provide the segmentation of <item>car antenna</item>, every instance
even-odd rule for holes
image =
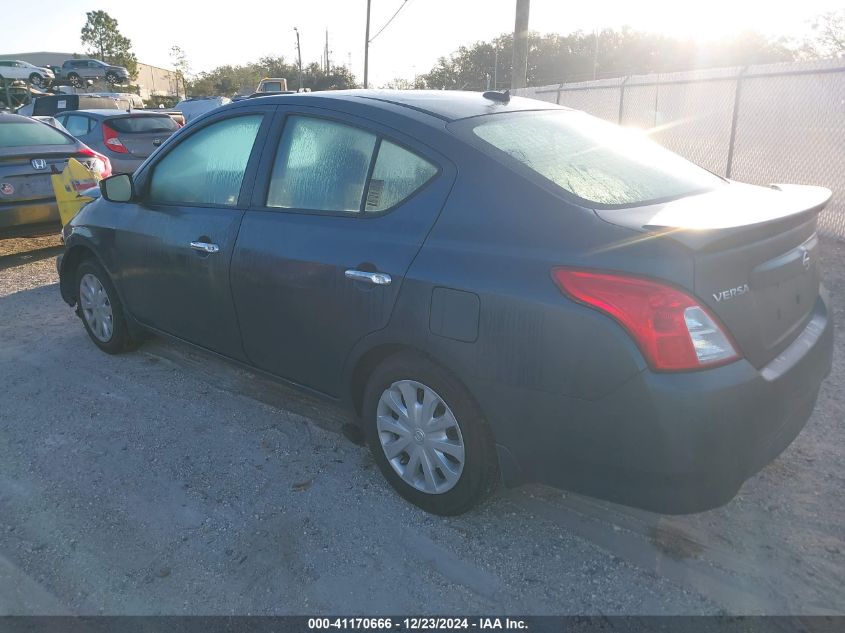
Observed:
[[[509,89],[502,91],[487,91],[483,92],[482,96],[487,99],[503,103],[508,103],[510,99],[510,93]]]

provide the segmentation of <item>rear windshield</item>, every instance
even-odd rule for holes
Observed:
[[[262,85],[262,91],[268,92],[269,91],[281,91],[283,90],[281,82],[264,82]]]
[[[76,141],[66,136],[47,124],[37,121],[18,120],[8,121],[0,121],[0,148],[31,146],[60,145],[73,145]]]
[[[567,111],[506,113],[479,118],[472,131],[478,138],[572,194],[590,203],[611,206],[634,206],[671,199],[711,190],[724,184],[722,179],[667,150],[637,131],[623,128],[580,112]]]
[[[159,116],[145,116],[128,117],[109,119],[106,123],[117,132],[130,134],[135,133],[159,133],[175,131],[178,127],[171,117],[165,115]]]

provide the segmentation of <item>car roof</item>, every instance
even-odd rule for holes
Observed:
[[[399,106],[427,114],[442,120],[449,121],[501,112],[533,110],[564,110],[569,109],[552,103],[517,97],[511,97],[506,101],[484,97],[481,92],[434,90],[358,90],[326,91],[285,95],[272,95],[254,98],[280,104],[304,103],[300,100],[317,100],[325,102],[336,100],[351,102],[365,102],[369,105],[386,109],[390,106]]]
[[[76,112],[95,115],[95,116],[104,118],[109,117],[144,116],[169,116],[164,112],[157,112],[133,110],[129,111],[121,109],[95,109],[90,109],[68,110],[61,113],[72,113]]]

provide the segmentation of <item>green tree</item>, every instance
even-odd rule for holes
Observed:
[[[812,56],[825,57],[840,56],[845,55],[845,8],[837,11],[831,11],[818,16],[812,23],[813,35],[805,44],[804,50]]]
[[[793,60],[797,53],[782,40],[770,39],[756,33],[747,33],[706,43],[638,31],[625,27],[618,30],[607,29],[597,33],[574,32],[566,35],[529,33],[528,85],[533,86],[636,74],[679,71],[700,68],[754,64]],[[437,89],[459,89],[480,90],[492,87],[495,76],[497,89],[510,87],[512,51],[512,35],[504,34],[492,40],[462,47],[447,57],[441,57],[433,68],[421,77],[427,87]]]
[[[177,80],[182,86],[182,92],[187,96],[188,88],[188,78],[190,71],[190,66],[186,54],[182,48],[177,45],[173,45],[171,48],[170,56],[176,71]],[[178,83],[177,85],[177,93],[178,91]]]
[[[81,40],[83,44],[89,47],[89,53],[110,64],[119,65],[126,67],[133,79],[137,78],[137,59],[131,50],[131,40],[120,33],[117,20],[104,11],[99,10],[86,13],[87,20],[81,31]]]
[[[284,57],[267,56],[247,65],[225,65],[206,72],[199,73],[190,84],[190,92],[192,96],[214,95],[233,96],[239,94],[249,94],[256,88],[260,80],[265,77],[278,77],[287,79],[289,87],[295,87],[297,83],[297,66],[286,61]],[[357,82],[353,74],[344,66],[332,66],[327,72],[319,62],[313,62],[303,67],[303,86],[314,91],[343,89],[357,87]]]

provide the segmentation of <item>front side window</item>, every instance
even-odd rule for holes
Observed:
[[[603,205],[638,205],[685,196],[714,189],[725,184],[722,179],[669,151],[635,131],[625,129],[580,112],[568,111],[499,114],[481,117],[472,129],[476,137],[572,194],[586,201]]]
[[[368,172],[377,137],[373,134],[337,122],[300,116],[292,116],[287,120],[274,164],[266,204],[270,207],[338,212],[360,212]]]
[[[255,114],[234,117],[211,124],[186,138],[177,145],[155,165],[149,187],[148,197],[151,202],[169,204],[236,206],[250,155],[264,115]]]

